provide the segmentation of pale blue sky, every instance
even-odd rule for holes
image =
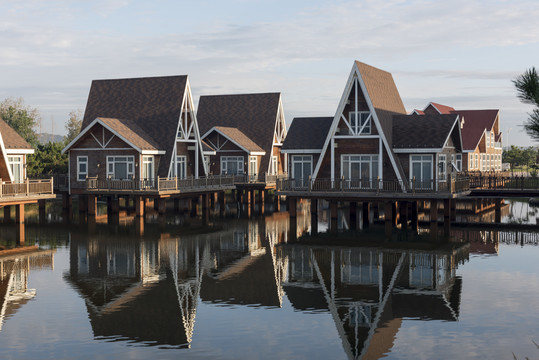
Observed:
[[[511,144],[533,145],[520,126],[532,108],[517,101],[511,80],[531,66],[538,66],[539,52],[539,6],[536,0],[450,1],[403,0],[307,1],[252,1],[242,0],[220,1],[174,1],[164,0],[142,1],[116,0],[109,1],[29,0],[18,1],[0,0],[0,98],[23,97],[27,104],[38,108],[43,116],[42,131],[64,134],[64,124],[71,110],[84,109],[91,81],[95,79],[188,74],[196,103],[200,95],[213,94],[278,91],[282,93],[286,119],[289,124],[295,116],[333,116],[354,60],[359,60],[392,73],[407,109],[424,108],[430,100],[461,109],[497,108],[501,110],[502,129]]]

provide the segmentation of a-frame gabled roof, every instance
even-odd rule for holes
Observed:
[[[456,110],[452,112],[459,115],[463,120],[462,134],[463,142],[463,151],[472,151],[476,149],[485,131],[491,131],[499,115],[499,109],[488,109],[486,110]]]
[[[325,153],[328,149],[329,144],[331,139],[334,135],[350,93],[354,85],[355,81],[357,81],[364,96],[372,116],[373,122],[377,129],[385,149],[388,154],[393,168],[399,180],[403,178],[402,168],[393,153],[391,144],[392,138],[392,117],[395,115],[406,115],[406,111],[399,93],[393,79],[391,73],[357,61],[355,61],[333,120],[331,127],[324,144],[320,158],[314,172],[313,177],[316,178],[320,169]]]
[[[82,131],[98,117],[106,118],[126,119],[134,123],[159,144],[160,148],[165,150],[167,155],[172,156],[177,134],[178,123],[182,112],[183,101],[188,89],[188,79],[187,75],[175,76],[153,77],[104,80],[93,80],[82,124]],[[162,176],[166,176],[168,172],[170,161],[160,161],[158,172]],[[171,159],[167,156],[167,160]]]
[[[260,166],[262,170],[268,168],[276,124],[281,111],[281,94],[277,92],[275,93],[239,94],[223,95],[212,95],[200,96],[198,107],[197,116],[199,127],[201,134],[206,134],[213,126],[221,126],[231,128],[235,128],[239,130],[266,152],[266,156],[263,157]]]
[[[82,130],[62,151],[62,154],[69,149],[94,128],[95,124],[99,124],[111,132],[116,136],[128,144],[141,153],[164,153],[164,150],[160,148],[159,143],[153,139],[142,129],[134,121],[100,117],[96,119]]]
[[[32,146],[26,141],[12,128],[2,119],[0,117],[0,132],[2,136],[6,150],[14,150],[11,152],[20,151],[26,153],[31,152],[29,153],[34,153]]]
[[[448,106],[433,102],[430,102],[425,108],[423,111],[424,112],[430,107],[434,108],[440,114],[449,114],[453,111],[455,111],[456,110],[452,107]]]
[[[231,141],[239,147],[248,153],[254,155],[265,155],[265,151],[242,132],[238,128],[233,128],[220,126],[216,126],[212,128],[206,133],[201,137],[208,142],[207,136],[214,131],[218,132],[220,134]]]

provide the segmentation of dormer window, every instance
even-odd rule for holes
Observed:
[[[355,135],[360,135],[360,131],[363,128],[361,135],[367,135],[371,134],[370,112],[349,112],[350,123],[351,127]]]

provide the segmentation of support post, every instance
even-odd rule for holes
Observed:
[[[145,202],[144,201],[143,196],[139,195],[134,196],[135,206],[136,217],[143,217],[144,215]]]
[[[86,196],[87,200],[88,208],[88,215],[93,216],[95,216],[97,213],[97,196],[92,194]]]
[[[39,218],[39,223],[44,224],[46,221],[46,200],[42,199],[40,199],[39,201],[38,199]]]
[[[384,213],[385,231],[385,235],[387,239],[390,239],[392,234],[393,222],[393,210],[394,202],[385,202],[384,205]]]
[[[498,198],[496,198],[495,201],[495,222],[497,223],[501,223],[501,209],[502,199]]]
[[[362,222],[363,228],[365,228],[369,227],[370,223],[370,212],[371,204],[368,202],[363,202],[362,205]]]
[[[296,198],[288,197],[288,208],[289,216],[292,218],[296,218],[297,216],[297,200]]]
[[[338,202],[334,200],[329,201],[330,209],[330,231],[337,231],[338,229]]]
[[[3,222],[6,223],[10,223],[11,221],[11,206],[4,206],[4,217]]]
[[[350,230],[356,230],[357,228],[357,202],[353,201],[352,200],[349,204],[349,210],[350,226]]]
[[[318,232],[318,200],[316,199],[312,199],[310,200],[311,218],[311,235],[316,235]]]
[[[158,205],[158,209],[157,210],[159,215],[164,215],[166,212],[166,198],[157,198]]]
[[[15,219],[17,224],[23,224],[25,216],[24,215],[24,204],[17,204],[16,206],[15,204],[16,212],[16,219]]]

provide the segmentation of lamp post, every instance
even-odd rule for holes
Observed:
[[[508,128],[507,133],[507,150],[511,149],[510,148],[509,138],[509,134],[512,129],[513,128]]]

